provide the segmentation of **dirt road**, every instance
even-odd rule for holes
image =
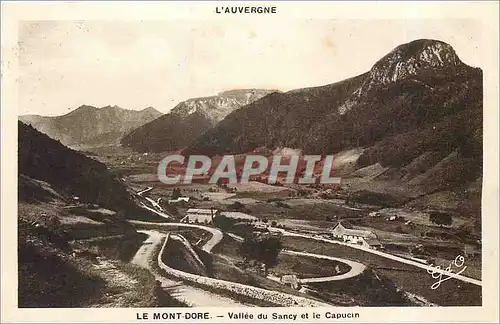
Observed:
[[[216,228],[199,225],[194,224],[182,223],[153,223],[141,221],[137,221],[129,221],[130,223],[138,225],[152,225],[165,227],[167,231],[169,227],[176,229],[180,227],[187,228],[195,228],[204,230],[212,234],[211,238],[203,245],[202,249],[207,252],[211,252],[211,251],[223,238],[223,233]]]
[[[175,281],[163,277],[150,267],[150,260],[154,258],[153,253],[155,248],[159,246],[166,235],[152,230],[138,231],[144,233],[149,236],[137,252],[131,262],[142,267],[150,270],[157,280],[161,282],[162,288],[166,290],[172,297],[192,307],[202,306],[237,307],[252,307],[255,305],[240,303],[229,298],[217,295],[207,291],[186,285],[181,281]]]
[[[351,268],[347,273],[339,275],[323,277],[309,278],[304,278],[299,280],[299,282],[304,283],[309,283],[326,282],[343,280],[351,278],[357,276],[366,270],[366,266],[358,262],[329,256],[303,252],[287,250],[283,250],[282,253],[286,254],[303,256],[315,258],[331,260],[341,262],[346,264],[350,266]]]

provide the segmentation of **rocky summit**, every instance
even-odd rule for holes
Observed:
[[[339,107],[339,113],[343,114],[355,105],[359,98],[369,95],[370,91],[379,87],[388,85],[412,77],[427,73],[435,73],[441,70],[447,70],[463,66],[463,64],[452,47],[448,44],[440,41],[427,39],[420,39],[397,47],[377,62],[369,72],[365,80],[361,86],[353,92],[353,96],[347,100],[344,104]]]

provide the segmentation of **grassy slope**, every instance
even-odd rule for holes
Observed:
[[[155,291],[155,279],[148,271],[127,263],[104,256],[114,254],[118,251],[103,254],[89,245],[86,250],[81,245],[76,249],[80,253],[73,255],[74,246],[51,241],[45,237],[33,235],[34,230],[24,227],[26,231],[20,233],[18,278],[19,282],[19,307],[144,307],[167,306],[162,304],[163,296]]]

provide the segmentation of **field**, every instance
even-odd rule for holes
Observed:
[[[335,274],[339,275],[347,272],[351,269],[349,266],[343,263],[330,260],[293,255],[281,254],[279,256],[279,261],[278,265],[272,268],[271,271],[274,275],[281,276],[287,274],[294,274],[301,278],[310,278],[331,276]],[[335,268],[337,265],[340,269],[340,273],[335,273]]]

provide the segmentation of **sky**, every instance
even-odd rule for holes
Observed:
[[[133,21],[41,21],[23,22],[19,28],[19,114],[62,115],[84,104],[95,106],[117,105],[123,108],[138,110],[151,106],[162,112],[167,112],[180,102],[190,98],[213,95],[229,89],[258,88],[275,89],[283,91],[331,83],[366,72],[382,57],[398,45],[420,38],[438,39],[452,45],[463,62],[472,66],[481,67],[481,32],[479,22],[471,20],[296,20],[277,20]]]

